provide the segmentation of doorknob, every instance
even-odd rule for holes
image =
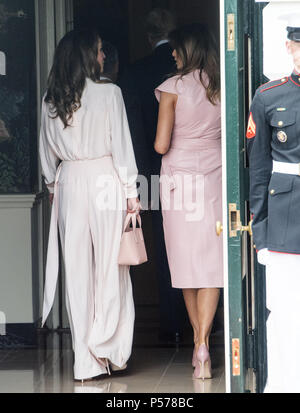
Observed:
[[[242,233],[247,231],[251,237],[253,235],[252,228],[252,219],[247,226],[242,226],[240,222],[240,226],[236,229]],[[223,226],[221,222],[219,221],[217,221],[216,224],[216,233],[219,237],[220,236],[223,230]]]
[[[238,231],[240,231],[240,234],[247,231],[251,237],[253,235],[252,230],[252,219],[249,223],[248,226],[243,226],[241,222],[240,213],[240,212],[237,208],[237,204],[229,204],[229,237],[237,237],[238,235]]]
[[[251,237],[253,235],[252,228],[252,220],[251,220],[248,225],[249,226],[242,226],[241,224],[240,229],[241,233],[245,232],[247,231]]]
[[[217,221],[216,224],[216,232],[218,236],[220,236],[223,230],[223,226],[220,221]]]

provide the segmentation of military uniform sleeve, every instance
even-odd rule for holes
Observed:
[[[39,151],[41,163],[42,172],[43,178],[44,176],[45,183],[50,193],[54,193],[54,185],[57,167],[60,160],[54,152],[51,147],[47,138],[47,131],[46,116],[48,116],[46,109],[46,104],[43,99],[41,114],[41,124],[39,142]]]
[[[121,90],[119,87],[115,86],[115,91],[114,91],[110,109],[110,122],[111,140],[113,161],[123,186],[126,198],[134,198],[138,196],[136,183],[138,174],[134,152],[128,122],[125,106]]]
[[[251,105],[247,133],[247,144],[249,160],[250,176],[250,210],[253,217],[253,234],[254,240],[257,250],[267,247],[268,210],[268,187],[272,171],[271,140],[271,128],[267,120],[265,108],[262,93],[258,89]]]

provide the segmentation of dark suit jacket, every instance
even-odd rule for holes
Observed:
[[[128,118],[139,174],[146,176],[150,187],[151,175],[159,175],[161,163],[161,155],[157,154],[154,149],[154,144],[157,126],[158,110],[159,106],[154,94],[154,89],[158,86],[171,74],[175,72],[176,68],[174,60],[172,56],[172,49],[168,43],[159,46],[154,50],[152,54],[136,62],[126,70],[120,80],[119,84],[122,90],[127,111]]]

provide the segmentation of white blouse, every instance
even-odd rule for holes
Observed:
[[[54,115],[50,112],[50,105],[43,100],[41,118],[40,143],[39,151],[41,161],[42,173],[49,191],[53,193],[56,171],[60,160],[84,160],[100,158],[104,156],[112,156],[114,165],[122,183],[127,198],[138,197],[136,183],[138,172],[129,129],[126,111],[121,90],[118,86],[110,83],[96,83],[87,78],[86,85],[81,100],[81,106],[73,115],[73,120],[70,127],[65,128],[60,118],[52,119]],[[127,174],[123,173],[126,167]]]

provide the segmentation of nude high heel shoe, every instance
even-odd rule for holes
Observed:
[[[108,375],[112,375],[111,374],[109,363],[109,360],[106,358],[98,358],[99,363],[105,368],[106,368]]]
[[[211,361],[210,357],[209,352],[205,344],[201,344],[196,355],[197,359],[197,363],[193,376],[193,378],[198,379],[203,379],[201,380],[213,378],[212,377],[211,368]]]
[[[124,366],[119,367],[111,362],[109,362],[111,370],[114,372],[123,371],[127,369],[127,364],[122,365]]]
[[[79,383],[83,384],[87,382],[93,381],[94,379],[94,377],[90,377],[92,378],[82,379],[74,379],[75,382],[81,382]]]

